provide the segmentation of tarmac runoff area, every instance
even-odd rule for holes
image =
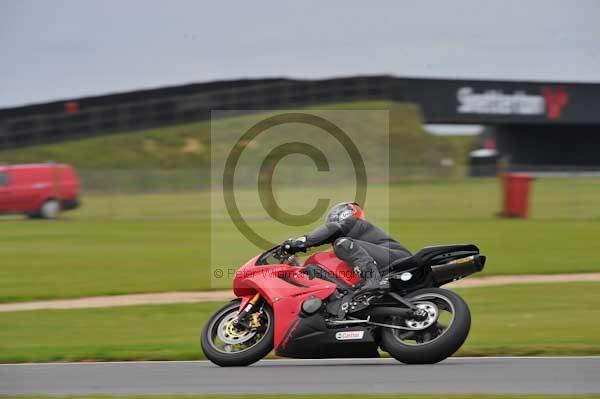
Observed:
[[[600,357],[523,357],[451,358],[435,365],[404,365],[393,359],[385,359],[263,360],[249,367],[233,368],[221,368],[205,361],[23,364],[0,365],[0,394],[9,395],[25,394],[68,395],[111,394],[118,395],[171,394],[300,393],[488,393],[496,394],[505,393],[568,394],[600,393],[600,380],[598,376]]]

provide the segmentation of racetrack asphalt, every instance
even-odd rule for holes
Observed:
[[[247,368],[220,368],[206,361],[82,363],[59,363],[0,365],[0,394],[44,394],[57,395],[80,394],[196,394],[219,393],[400,393],[518,393],[565,394],[600,393],[600,356],[583,357],[520,357],[452,358],[435,365],[404,365],[392,359],[264,360]]]

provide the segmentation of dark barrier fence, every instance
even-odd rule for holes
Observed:
[[[160,89],[58,102],[47,104],[0,110],[0,148],[7,148],[62,141],[80,138],[205,120],[209,118],[212,109],[237,109],[242,110],[287,108],[311,104],[373,99],[392,99],[393,79],[388,77],[365,77],[316,81],[266,80],[228,82],[182,86],[168,89]]]
[[[210,117],[210,111],[233,109],[242,110],[287,108],[307,105],[377,99],[417,103],[422,109],[424,121],[430,123],[543,124],[600,125],[600,113],[593,112],[600,100],[600,84],[586,84],[425,79],[396,78],[389,76],[365,76],[311,81],[282,79],[242,80],[196,84],[69,100],[0,110],[0,148],[9,148],[81,138],[205,120]]]

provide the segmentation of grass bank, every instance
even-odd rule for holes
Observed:
[[[280,394],[275,395],[261,394],[260,397],[267,399],[547,399],[599,399],[600,395],[596,394],[570,395],[512,394],[421,394],[399,393],[397,394],[313,394],[308,395]],[[42,399],[46,398],[59,399],[254,399],[258,396],[255,394],[247,394],[245,395],[137,395],[133,396],[129,395],[121,396],[98,395],[50,396],[32,396],[28,395],[10,396],[6,396],[0,395],[1,399]]]

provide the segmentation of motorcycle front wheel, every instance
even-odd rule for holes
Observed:
[[[382,348],[398,361],[408,364],[432,364],[442,361],[457,351],[464,343],[469,333],[471,322],[470,311],[465,301],[458,295],[451,291],[439,288],[425,288],[409,294],[406,298],[427,313],[427,319],[411,320],[391,319],[388,323],[411,328],[423,328],[418,331],[410,331],[383,327],[381,336],[382,342]]]
[[[258,311],[248,316],[248,329],[237,322],[237,316],[240,304],[239,298],[222,307],[208,320],[203,328],[201,336],[201,347],[206,357],[212,362],[222,367],[241,366],[247,366],[262,359],[273,349],[274,327],[274,319],[272,309],[266,304]]]

